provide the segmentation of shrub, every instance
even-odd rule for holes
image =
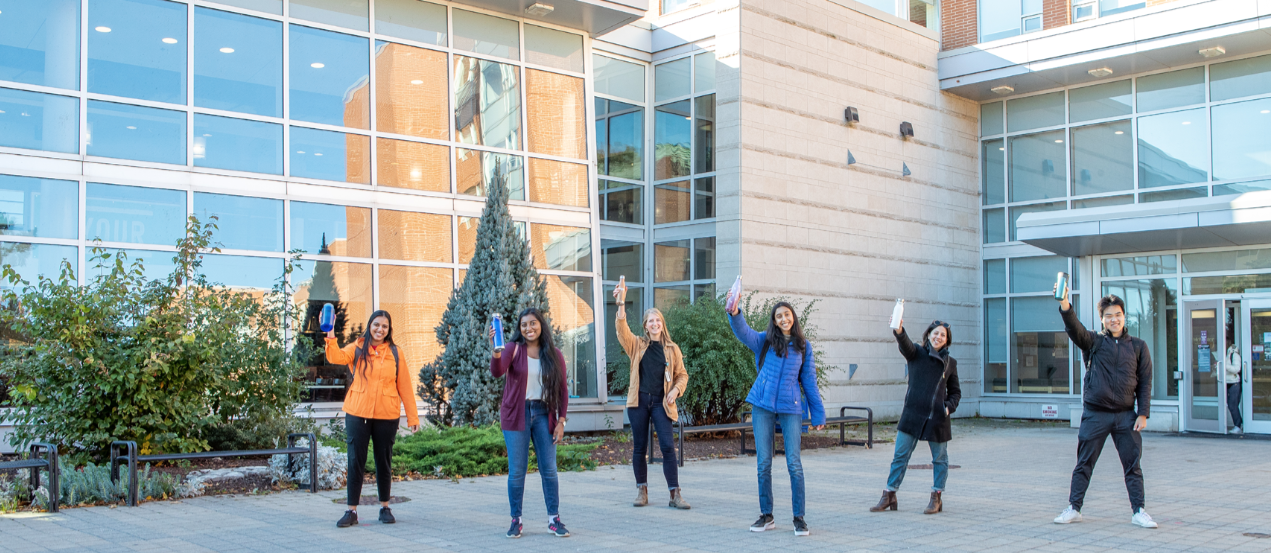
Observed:
[[[94,505],[104,503],[113,503],[125,500],[130,478],[126,469],[121,469],[119,482],[111,482],[109,466],[89,463],[79,468],[64,462],[60,462],[60,505],[65,506]],[[23,502],[30,501],[33,507],[48,510],[48,490],[44,485],[35,490],[30,490],[28,469],[21,469],[13,479],[0,474],[0,512],[16,511]],[[178,482],[175,476],[163,473],[152,473],[148,464],[138,472],[138,497],[143,500],[164,499],[177,496]],[[42,484],[48,481],[42,476]]]
[[[507,453],[502,433],[497,424],[481,427],[456,426],[422,430],[409,436],[399,438],[394,446],[393,469],[398,474],[409,472],[451,477],[472,477],[507,473],[508,467]],[[599,442],[587,444],[557,444],[557,466],[559,471],[578,471],[595,469],[596,465],[589,455]],[[537,463],[532,448],[528,467],[533,470]]]
[[[319,445],[317,454],[318,476],[318,489],[325,490],[338,489],[345,486],[347,475],[346,455],[331,446]],[[309,455],[275,455],[270,458],[269,466],[274,482],[288,482],[306,485],[309,481]],[[297,447],[307,447],[308,439],[302,439],[297,442]]]

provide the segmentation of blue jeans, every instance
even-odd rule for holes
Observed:
[[[775,440],[775,425],[779,421],[783,431],[786,462],[791,482],[793,516],[802,518],[805,513],[805,490],[804,475],[800,458],[801,418],[799,414],[774,413],[754,406],[752,410],[752,419],[757,455],[757,466],[761,514],[773,514],[772,468]]]
[[[895,452],[886,488],[889,491],[897,491],[905,476],[909,460],[919,440],[915,436],[902,432],[898,432],[895,442]],[[944,491],[948,475],[948,465],[947,442],[928,442],[932,454],[934,479],[932,491],[939,492]]]
[[[508,493],[512,518],[521,518],[530,443],[533,443],[543,489],[544,498],[549,516],[558,516],[559,496],[556,457],[556,450],[548,420],[548,411],[545,403],[541,401],[526,401],[525,431],[503,431],[508,457],[509,472],[508,479]]]

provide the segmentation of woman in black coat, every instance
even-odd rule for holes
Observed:
[[[924,333],[922,347],[915,346],[906,333],[902,319],[899,330],[892,331],[901,353],[907,361],[908,373],[908,387],[895,443],[894,457],[886,487],[878,504],[871,508],[870,512],[880,512],[888,509],[897,510],[896,492],[902,482],[911,456],[919,440],[927,441],[932,451],[934,479],[930,501],[923,514],[934,514],[942,511],[942,495],[948,475],[947,443],[951,438],[950,417],[959,404],[961,394],[957,374],[957,361],[949,355],[948,347],[951,342],[951,330],[948,323],[934,320]]]

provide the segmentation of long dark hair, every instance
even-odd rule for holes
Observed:
[[[365,377],[365,369],[368,364],[366,360],[369,348],[372,341],[371,330],[372,324],[377,318],[382,317],[387,318],[389,325],[389,330],[383,342],[391,346],[396,346],[393,340],[391,315],[386,310],[377,310],[372,313],[369,318],[362,336],[362,343],[355,348],[353,367],[354,371],[360,371],[363,377]]]
[[[930,346],[929,335],[938,327],[943,327],[946,331],[946,344],[940,349],[942,350],[947,349],[952,344],[953,340],[950,324],[939,320],[934,320],[928,327],[922,336],[923,346]]]
[[[782,300],[774,305],[770,314],[770,321],[766,331],[766,342],[768,349],[776,352],[778,356],[784,357],[789,345],[793,345],[798,352],[802,355],[806,352],[807,342],[802,330],[797,313],[792,305]],[[782,307],[789,308],[794,320],[788,340],[776,323],[775,314]]]
[[[541,330],[537,341],[540,347],[540,375],[542,390],[542,399],[550,412],[555,412],[562,401],[560,389],[562,382],[562,367],[557,367],[559,351],[555,345],[550,325],[541,312],[536,308],[531,307],[524,310],[518,317],[511,341],[524,346],[528,345],[526,338],[522,334],[520,328],[520,321],[528,316],[533,316],[538,320]]]

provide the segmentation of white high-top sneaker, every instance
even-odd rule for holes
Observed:
[[[1067,524],[1075,522],[1082,522],[1082,517],[1081,513],[1073,508],[1070,504],[1059,516],[1055,518],[1053,522],[1057,524]]]
[[[1231,432],[1233,434],[1242,434],[1242,428],[1238,426],[1235,426]]]
[[[1140,508],[1132,517],[1132,524],[1145,528],[1157,528],[1158,526],[1156,522],[1147,514],[1143,508]]]

